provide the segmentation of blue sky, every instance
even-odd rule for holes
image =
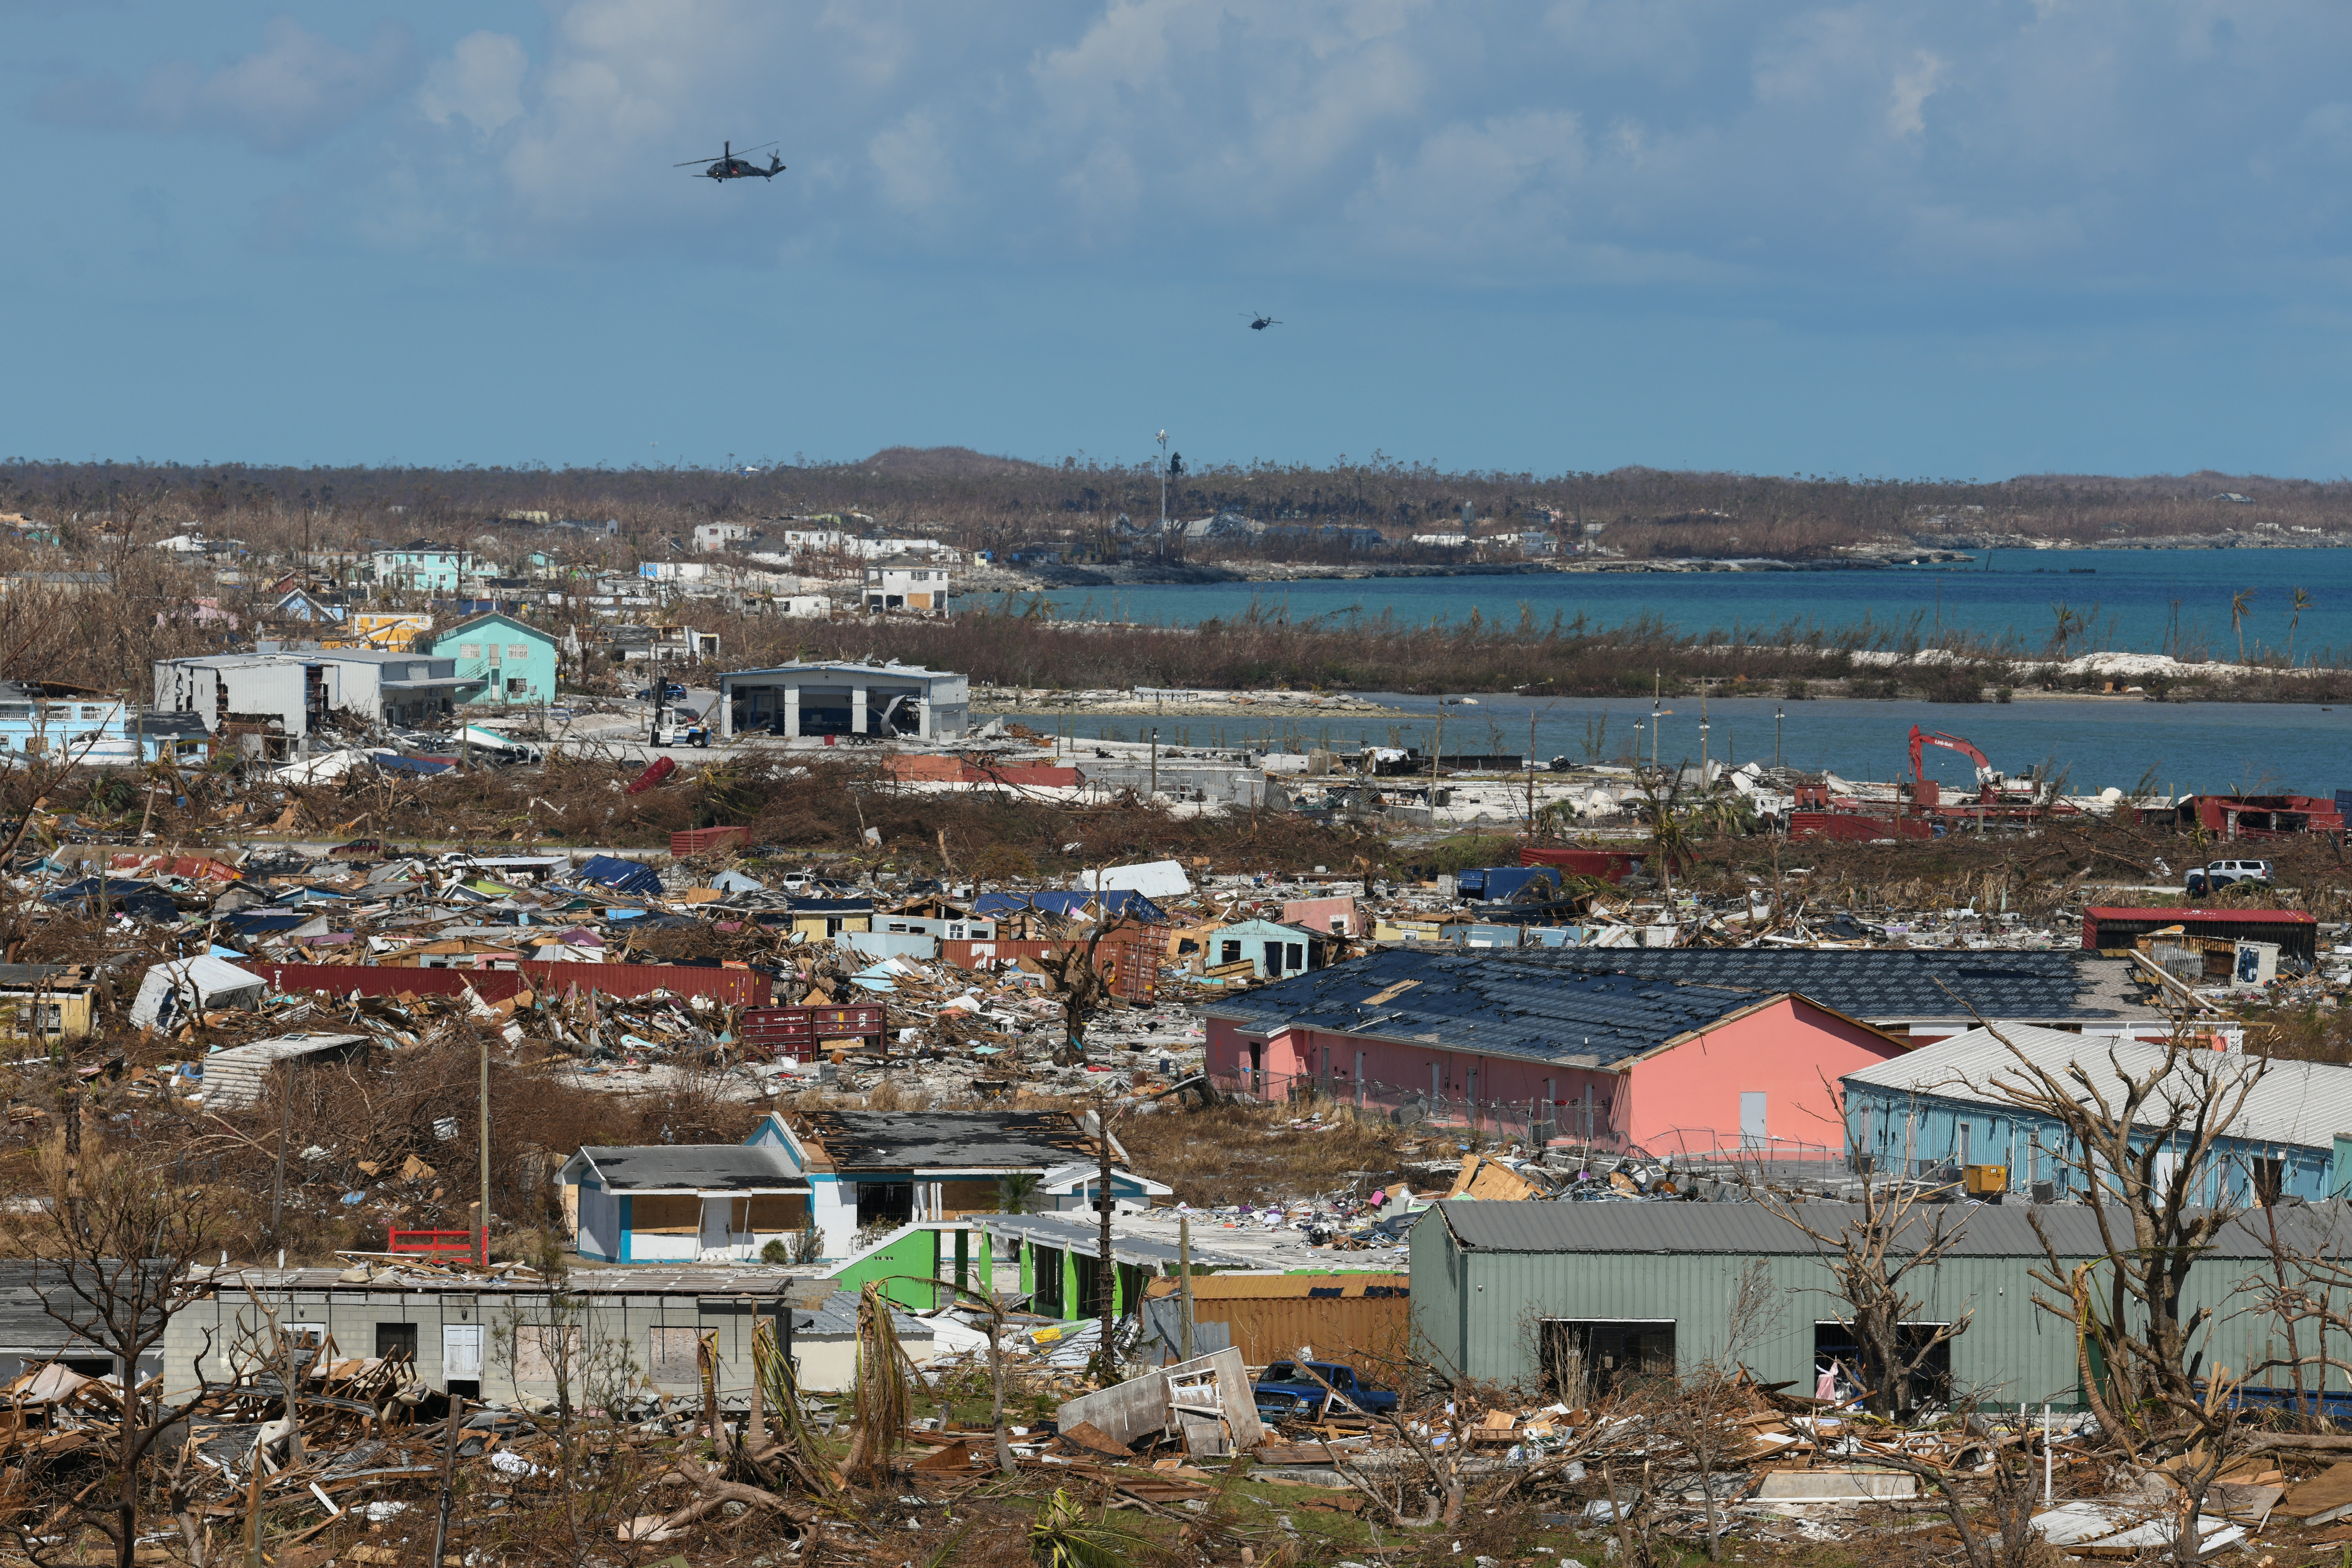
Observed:
[[[0,456],[275,462],[575,463],[860,457],[887,444],[961,444],[1034,458],[1142,459],[1161,426],[1193,462],[1370,455],[1541,472],[1630,465],[1986,479],[2029,471],[2352,473],[2352,9],[2317,0],[1975,0],[1812,5],[1752,0],[1024,0],[1018,5],[601,0],[293,7],[0,1],[0,111],[8,126]],[[779,138],[787,174],[716,185],[670,163]]]

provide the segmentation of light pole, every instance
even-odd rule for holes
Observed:
[[[1775,768],[1778,772],[1782,767],[1781,748],[1782,722],[1785,717],[1785,710],[1776,705],[1775,721]]]
[[[1702,760],[1700,787],[1703,794],[1709,786],[1707,739],[1710,725],[1707,716],[1706,679],[1701,677],[1701,710],[1697,727],[1701,743]]]
[[[1162,427],[1155,437],[1162,454],[1158,467],[1160,470],[1160,533],[1164,536],[1167,531],[1168,519],[1167,505],[1167,479],[1168,432]]]

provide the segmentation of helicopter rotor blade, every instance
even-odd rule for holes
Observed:
[[[746,154],[754,153],[780,145],[780,142],[772,141],[768,143],[764,143],[746,149]]]
[[[723,161],[723,155],[709,155],[711,156],[692,159],[673,164],[672,167],[684,167],[698,164],[705,164]]]

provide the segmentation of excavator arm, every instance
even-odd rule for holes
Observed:
[[[1948,733],[1925,731],[1915,724],[1909,733],[1909,758],[1915,780],[1924,781],[1924,749],[1929,745],[1952,751],[1967,756],[1975,765],[1979,784],[1995,782],[1999,776],[1983,752],[1965,738]]]

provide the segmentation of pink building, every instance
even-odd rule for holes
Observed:
[[[1206,1003],[1208,1070],[1260,1094],[1277,1095],[1303,1078],[1338,1098],[1387,1107],[1415,1100],[1446,1120],[1480,1109],[1519,1113],[1548,1103],[1559,1136],[1672,1152],[1735,1147],[1798,1157],[1838,1152],[1844,1142],[1838,1079],[1906,1052],[1899,1038],[1795,994],[1570,970],[1533,951],[1431,952],[1394,950]]]
[[[1289,900],[1282,905],[1278,918],[1282,923],[1298,926],[1317,931],[1358,936],[1365,934],[1370,926],[1359,913],[1357,900],[1351,897],[1329,897]]]

